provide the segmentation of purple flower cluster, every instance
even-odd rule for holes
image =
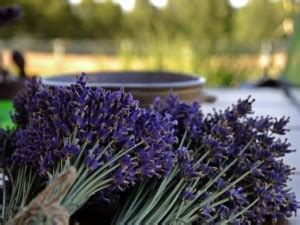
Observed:
[[[254,203],[243,215],[234,219],[232,224],[260,224],[269,219],[273,221],[295,214],[299,205],[294,194],[287,187],[288,180],[294,169],[283,163],[282,157],[293,151],[289,142],[281,137],[286,134],[289,118],[253,117],[252,105],[254,101],[250,97],[235,104],[223,111],[216,111],[204,116],[198,102],[191,104],[180,102],[178,97],[170,95],[164,103],[158,97],[149,109],[141,109],[131,95],[122,90],[113,92],[99,88],[93,89],[86,85],[85,77],[81,75],[76,83],[68,87],[52,87],[44,86],[36,79],[27,84],[27,90],[14,99],[15,111],[13,118],[18,128],[15,135],[16,149],[9,160],[15,165],[27,165],[37,169],[42,175],[49,171],[62,160],[76,161],[79,157],[84,158],[81,162],[88,171],[92,172],[104,166],[113,159],[118,157],[108,168],[114,168],[109,175],[113,180],[113,184],[100,194],[104,200],[116,190],[121,190],[136,183],[142,177],[158,178],[175,174],[174,168],[180,172],[179,180],[184,180],[186,186],[182,187],[182,199],[184,203],[192,202],[201,206],[197,213],[199,224],[215,224],[232,216]],[[179,139],[181,145],[175,145]],[[234,182],[242,177],[241,181]]]
[[[157,111],[170,114],[179,122],[175,132],[181,139],[186,131],[188,135],[184,143],[192,152],[183,147],[176,151],[180,166],[184,177],[201,177],[200,185],[192,189],[187,188],[182,194],[184,201],[195,198],[195,193],[210,181],[212,177],[217,177],[232,161],[239,159],[199,198],[200,202],[205,200],[205,196],[222,190],[235,180],[245,174],[250,173],[244,179],[228,189],[213,202],[229,199],[223,203],[212,207],[207,206],[201,209],[199,223],[214,224],[240,211],[253,202],[257,202],[242,216],[233,220],[237,224],[260,224],[267,220],[275,221],[290,216],[297,211],[299,204],[296,200],[295,195],[286,187],[290,176],[293,172],[293,168],[285,164],[281,158],[286,154],[293,152],[290,143],[280,137],[286,133],[289,119],[284,117],[278,120],[270,117],[253,117],[252,105],[254,101],[250,97],[244,100],[240,100],[234,105],[225,110],[212,113],[204,116],[198,104],[189,104],[180,102],[178,98],[170,95],[164,104],[157,98],[154,103],[154,107]],[[212,219],[215,215],[219,215],[216,221]]]
[[[184,103],[179,101],[179,97],[174,95],[170,94],[164,103],[158,96],[153,103],[153,108],[157,111],[163,114],[166,113],[171,114],[172,118],[178,121],[176,132],[177,138],[181,138],[186,130],[188,132],[188,136],[193,138],[195,141],[198,139],[202,132],[203,115],[200,109],[200,105],[197,101],[192,104]]]
[[[15,124],[19,127],[24,127],[26,126],[31,115],[31,113],[35,111],[37,106],[37,101],[36,94],[41,86],[41,84],[40,80],[36,78],[32,78],[31,80],[27,80],[26,83],[26,89],[21,91],[17,95],[13,100],[13,104],[15,109],[12,115],[12,119],[14,123]]]
[[[172,148],[177,139],[174,135],[174,127],[177,123],[167,114],[163,115],[153,110],[147,110],[139,108],[138,103],[133,97],[122,90],[111,92],[101,88],[93,89],[86,85],[85,77],[81,75],[76,83],[68,87],[50,87],[41,85],[39,81],[34,80],[27,85],[28,89],[14,100],[15,112],[14,119],[19,126],[16,136],[17,148],[11,158],[13,164],[30,166],[38,169],[41,174],[51,170],[60,160],[70,159],[75,160],[82,150],[84,154],[84,164],[92,171],[98,169],[115,156],[124,152],[131,148],[133,149],[119,159],[113,165],[120,164],[111,174],[114,178],[114,187],[122,190],[126,186],[134,184],[139,177],[144,176],[150,177],[163,175],[169,171],[174,162],[174,156]]]

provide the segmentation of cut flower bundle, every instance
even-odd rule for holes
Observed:
[[[15,110],[13,117],[16,127],[16,131],[0,131],[0,145],[5,146],[8,166],[13,181],[10,196],[3,208],[4,221],[8,222],[45,187],[51,184],[60,173],[72,167],[76,169],[75,181],[68,191],[57,201],[72,215],[82,207],[93,196],[97,195],[103,201],[110,201],[121,194],[125,200],[125,204],[120,204],[112,224],[248,224],[260,224],[267,220],[273,222],[293,215],[299,206],[294,194],[287,186],[287,182],[294,169],[283,163],[282,156],[293,151],[288,141],[279,137],[286,134],[288,118],[275,119],[270,117],[252,117],[252,98],[240,100],[234,105],[225,110],[206,115],[203,114],[198,103],[189,104],[179,101],[178,97],[170,95],[165,102],[158,99],[147,109],[141,109],[131,95],[122,90],[113,92],[99,88],[95,89],[86,86],[85,76],[80,76],[77,82],[69,87],[50,87],[42,85],[36,78],[29,82],[25,91],[17,96],[14,101]]]

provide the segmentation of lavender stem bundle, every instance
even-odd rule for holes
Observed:
[[[199,103],[195,102],[191,104],[180,102],[177,96],[171,95],[163,103],[158,97],[148,109],[141,109],[133,97],[122,90],[113,92],[98,88],[87,87],[85,76],[80,76],[75,84],[67,87],[53,87],[45,86],[35,79],[27,84],[27,89],[14,100],[15,111],[12,117],[17,127],[11,138],[16,141],[10,142],[9,164],[16,180],[10,200],[5,208],[5,220],[9,220],[35,196],[37,190],[51,184],[60,173],[72,167],[76,169],[75,180],[68,192],[59,199],[59,203],[72,215],[78,210],[94,195],[100,195],[102,200],[111,202],[114,195],[119,195],[126,190],[130,193],[111,224],[261,224],[267,220],[273,222],[293,215],[299,207],[294,194],[286,185],[294,169],[284,163],[282,157],[294,151],[289,142],[281,137],[286,134],[289,118],[253,117],[252,105],[254,101],[250,98],[242,100],[223,111],[215,111],[207,116],[202,113]]]
[[[81,76],[76,83],[70,87],[47,87],[34,80],[28,87],[27,92],[15,100],[16,110],[14,119],[19,128],[16,133],[17,142],[16,149],[11,157],[11,164],[17,168],[26,166],[36,169],[42,181],[47,177],[51,180],[58,174],[71,166],[75,167],[77,171],[75,181],[69,192],[61,200],[61,204],[67,208],[72,215],[94,194],[101,191],[106,194],[123,190],[133,185],[142,177],[152,177],[159,176],[170,168],[163,166],[169,164],[172,145],[178,140],[175,136],[173,127],[175,123],[170,116],[161,114],[152,110],[146,110],[138,107],[138,102],[134,100],[130,94],[126,94],[122,90],[114,92],[106,91],[102,89],[93,89],[86,86],[85,78]],[[29,99],[32,100],[33,104],[28,103]]]
[[[137,185],[131,196],[114,220],[114,224],[188,224],[192,223],[209,224],[226,224],[230,223],[237,224],[260,224],[267,220],[273,222],[290,216],[297,211],[299,205],[294,195],[287,186],[288,178],[294,169],[284,164],[281,158],[287,153],[294,152],[287,141],[279,138],[287,132],[286,126],[289,120],[288,118],[275,119],[270,117],[252,117],[252,106],[253,102],[250,98],[243,100],[223,111],[215,112],[206,116],[202,114],[199,104],[187,104],[179,101],[178,97],[170,95],[165,103],[157,99],[154,103],[154,109],[162,113],[170,113],[178,122],[175,132],[182,144],[175,150],[177,162],[171,173],[161,180],[155,182],[148,179]]]

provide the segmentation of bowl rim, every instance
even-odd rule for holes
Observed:
[[[92,87],[115,88],[125,88],[148,89],[160,89],[165,88],[170,89],[175,88],[185,88],[198,86],[202,86],[206,81],[204,77],[194,74],[180,73],[176,72],[162,71],[117,71],[119,72],[111,71],[101,71],[99,72],[93,72],[85,74],[88,76],[93,76],[99,74],[99,75],[103,74],[110,74],[114,75],[121,74],[166,74],[171,75],[184,76],[188,77],[193,80],[181,81],[165,82],[143,83],[139,82],[135,83],[128,83],[106,82],[87,82],[87,86]],[[41,79],[42,84],[50,86],[69,86],[75,82],[61,81],[55,81],[55,78],[59,78],[59,75],[51,75]],[[65,77],[69,76],[71,77],[75,77],[76,73],[69,74],[62,74],[61,76]]]

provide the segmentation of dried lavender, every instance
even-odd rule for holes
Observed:
[[[0,168],[1,174],[1,182],[3,183],[4,180],[7,180],[1,188],[1,206],[1,221],[7,222],[14,215],[18,212],[18,210],[24,206],[32,196],[30,194],[34,188],[34,185],[36,185],[35,175],[30,168],[23,167],[18,169],[10,167],[11,166],[7,163],[8,159],[15,150],[15,138],[16,138],[14,130],[8,130],[0,129],[0,156],[1,164]]]
[[[37,103],[37,99],[36,94],[41,86],[41,82],[37,77],[36,79],[35,77],[30,80],[26,80],[26,89],[18,93],[16,97],[14,97],[13,102],[14,110],[12,115],[12,119],[15,125],[19,127],[24,127],[26,126],[31,115],[35,110],[36,112]]]
[[[253,100],[249,98],[238,102],[224,111],[215,112],[206,116],[203,115],[197,103],[191,105],[180,102],[176,96],[171,95],[163,104],[158,98],[154,103],[154,108],[161,113],[170,113],[178,122],[176,133],[181,140],[181,144],[176,151],[177,167],[173,168],[170,174],[160,181],[146,181],[138,186],[123,209],[130,207],[130,211],[124,210],[116,218],[115,222],[141,223],[185,223],[196,222],[200,224],[226,224],[230,222],[236,224],[260,224],[267,220],[275,221],[290,216],[296,212],[299,206],[294,194],[287,187],[287,182],[294,169],[284,164],[281,158],[287,153],[293,152],[287,140],[283,140],[278,136],[286,134],[288,118],[275,119],[270,117],[262,117],[256,118],[251,116]],[[142,203],[137,199],[143,199]]]
[[[249,221],[255,224],[259,224],[269,219],[273,222],[283,218],[292,216],[296,212],[299,205],[294,194],[288,189],[287,184],[288,180],[294,169],[284,163],[282,157],[286,154],[294,151],[286,139],[282,139],[280,136],[285,134],[287,130],[286,125],[288,124],[289,118],[284,117],[278,120],[270,117],[249,117],[252,112],[251,107],[253,100],[248,98],[227,109],[223,112],[215,112],[214,114],[208,115],[205,122],[208,135],[215,136],[220,133],[222,129],[217,127],[221,126],[229,132],[226,136],[217,135],[215,139],[218,144],[222,146],[226,151],[230,150],[229,154],[224,156],[229,160],[233,160],[236,156],[236,149],[251,139],[255,140],[249,147],[249,151],[247,151],[243,160],[239,160],[237,164],[231,169],[231,173],[228,177],[236,176],[237,177],[250,169],[256,162],[261,161],[265,163],[254,169],[252,173],[243,180],[239,185],[247,196],[247,201],[252,202],[258,198],[257,202],[251,209],[246,211],[242,218],[240,219],[240,223],[245,224]]]
[[[171,115],[175,119],[178,121],[178,125],[176,127],[176,134],[179,139],[183,139],[182,138],[185,132],[187,132],[188,139],[192,138],[193,141],[198,141],[199,136],[202,134],[203,124],[203,120],[204,116],[200,109],[200,105],[197,101],[190,104],[184,102],[180,102],[178,96],[170,94],[164,103],[162,102],[158,96],[154,101],[153,106],[154,110],[159,112],[162,114],[167,113]]]
[[[172,146],[178,139],[173,135],[176,122],[168,115],[163,115],[153,110],[147,110],[139,108],[138,103],[132,96],[121,90],[114,92],[104,90],[100,88],[94,89],[87,86],[84,76],[80,76],[76,83],[68,87],[49,87],[40,85],[35,81],[28,85],[28,92],[15,100],[16,112],[15,117],[17,121],[22,121],[16,134],[17,146],[15,151],[11,158],[11,163],[17,167],[28,166],[37,170],[41,176],[48,174],[51,177],[70,165],[74,165],[78,171],[77,181],[61,202],[73,213],[93,194],[99,191],[108,189],[112,191],[122,190],[133,185],[142,177],[160,177],[168,171],[172,162]],[[27,100],[34,99],[33,105]],[[27,115],[28,120],[23,119],[23,115]]]
[[[188,104],[179,101],[178,97],[170,95],[166,102],[161,102],[158,98],[149,110],[140,109],[132,96],[121,91],[113,92],[87,87],[83,76],[76,83],[70,87],[45,87],[37,81],[33,81],[26,92],[15,100],[16,110],[14,117],[18,126],[16,142],[17,148],[11,158],[12,165],[22,168],[26,166],[37,170],[41,176],[50,175],[50,182],[61,171],[73,164],[78,170],[77,179],[70,191],[62,200],[62,204],[73,214],[91,195],[100,191],[103,198],[110,201],[110,194],[135,185],[134,190],[121,212],[115,219],[115,224],[141,224],[177,223],[224,224],[228,223],[239,224],[259,224],[268,219],[273,221],[293,215],[299,206],[294,194],[287,188],[286,184],[294,169],[283,163],[281,157],[293,151],[287,140],[279,138],[287,132],[288,118],[252,117],[252,99],[239,100],[236,104],[227,109],[204,116],[198,103]],[[175,147],[177,140],[175,133],[181,143]]]
[[[172,170],[170,174],[158,181],[146,179],[142,183],[138,185],[133,193],[129,198],[121,213],[117,216],[113,224],[179,224],[177,223],[189,224],[196,221],[202,224],[209,224],[213,222],[213,217],[209,214],[214,212],[215,208],[228,201],[239,203],[239,207],[235,211],[229,210],[235,217],[243,210],[247,209],[247,202],[243,193],[240,194],[241,189],[235,189],[234,186],[251,173],[253,169],[257,168],[261,163],[254,164],[252,169],[241,176],[234,179],[217,190],[214,185],[242,157],[242,152],[246,151],[249,146],[249,144],[243,148],[240,156],[231,162],[227,162],[222,171],[218,171],[214,168],[208,166],[208,163],[204,163],[205,156],[197,159],[197,164],[193,163],[194,159],[190,151],[186,148],[181,146],[176,150],[177,164]],[[223,218],[218,218],[218,213],[216,219],[227,219],[231,216],[227,212]]]

